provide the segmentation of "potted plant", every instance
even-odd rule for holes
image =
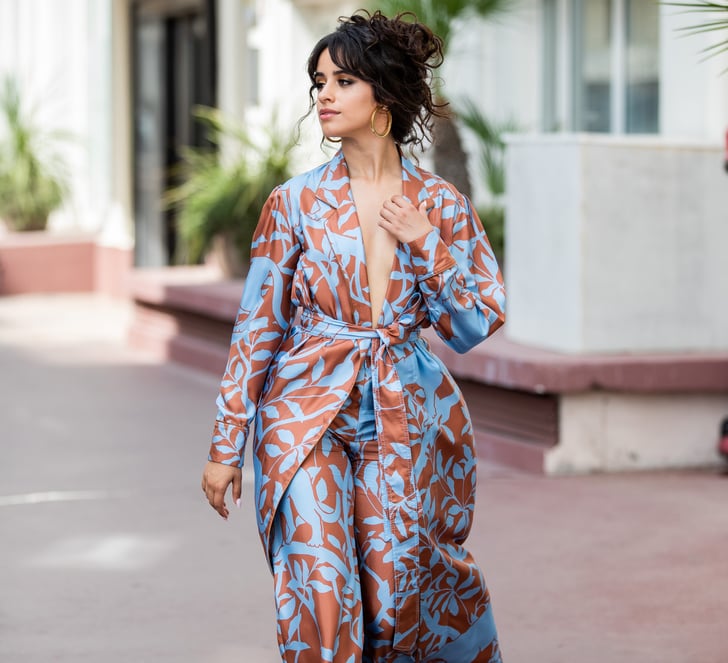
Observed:
[[[0,217],[14,230],[25,231],[46,229],[48,215],[63,203],[67,194],[67,181],[64,163],[53,149],[53,143],[63,136],[58,132],[48,132],[40,130],[32,123],[32,112],[25,113],[17,83],[11,78],[5,78],[0,93],[0,117],[5,126],[0,128]]]
[[[208,107],[197,107],[194,115],[207,129],[208,148],[185,148],[181,154],[182,160],[179,171],[181,183],[167,191],[166,203],[177,210],[177,221],[182,248],[181,260],[195,264],[213,249],[217,254],[217,260],[226,276],[237,277],[245,273],[252,236],[265,200],[273,188],[290,177],[290,152],[294,143],[291,135],[283,135],[275,126],[275,121],[263,132],[259,140],[253,140],[246,131],[222,115],[219,110]]]

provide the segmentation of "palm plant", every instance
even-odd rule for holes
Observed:
[[[485,229],[496,255],[502,259],[504,246],[504,220],[505,212],[501,198],[505,192],[505,143],[502,136],[506,133],[518,131],[518,126],[513,120],[497,124],[489,121],[472,100],[464,99],[458,103],[460,110],[458,116],[464,125],[476,135],[480,149],[480,165],[491,200],[488,205],[478,210]]]
[[[458,116],[462,123],[475,134],[479,142],[481,167],[488,190],[496,202],[505,193],[505,175],[504,168],[505,144],[503,137],[505,133],[518,131],[518,124],[512,120],[500,123],[496,123],[489,121],[472,100],[467,98],[458,102],[460,109]]]
[[[181,154],[182,160],[177,174],[182,183],[166,191],[165,202],[168,207],[176,209],[181,242],[180,260],[195,264],[209,251],[213,244],[222,242],[232,245],[237,255],[237,266],[229,270],[231,275],[240,276],[249,255],[252,236],[265,201],[273,188],[290,177],[290,152],[294,143],[293,138],[276,128],[275,121],[263,132],[263,141],[254,141],[246,131],[227,118],[217,109],[202,106],[195,109],[195,116],[207,129],[208,148],[184,148]]]
[[[49,214],[62,204],[67,194],[67,180],[64,163],[53,149],[53,144],[64,137],[63,133],[42,131],[33,124],[33,114],[25,110],[17,82],[11,78],[5,78],[0,93],[0,116],[4,120],[5,130],[3,139],[0,143],[0,216],[15,230],[45,230]]]
[[[712,19],[706,22],[680,28],[681,31],[688,35],[716,32],[723,32],[721,40],[705,48],[701,52],[705,54],[705,58],[713,57],[728,51],[728,38],[726,34],[728,30],[728,2],[712,2],[703,0],[695,2],[663,2],[662,4],[679,7],[689,11],[703,12]]]
[[[390,16],[403,12],[411,12],[443,40],[445,55],[449,49],[455,23],[473,16],[488,18],[502,12],[513,0],[374,0],[373,7]],[[434,169],[440,175],[451,182],[465,195],[471,196],[471,188],[467,168],[467,159],[454,118],[450,117],[435,119],[433,153]],[[436,85],[435,92],[440,103],[445,100],[442,90]]]

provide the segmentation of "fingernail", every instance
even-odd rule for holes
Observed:
[[[241,499],[239,498],[235,500],[236,507],[237,506],[239,509],[241,506]]]

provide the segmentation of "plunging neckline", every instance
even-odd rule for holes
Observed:
[[[369,273],[369,266],[366,249],[366,246],[364,242],[363,231],[354,195],[348,164],[346,164],[348,183],[348,197],[352,207],[352,213],[355,218],[356,224],[358,231],[358,239],[361,250],[364,269],[363,277],[365,281],[365,287],[362,289],[366,295],[369,312],[369,318],[373,329],[379,328],[385,310],[385,306],[389,301],[390,295],[390,291],[393,281],[392,276],[396,267],[401,244],[398,239],[396,242],[382,301],[380,311],[376,321],[374,320]],[[400,195],[404,196],[404,179],[400,170]]]

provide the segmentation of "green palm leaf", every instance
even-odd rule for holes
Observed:
[[[662,2],[662,4],[681,8],[687,12],[704,12],[711,20],[701,23],[680,28],[677,30],[685,35],[694,35],[718,31],[728,33],[728,2],[713,2],[706,1],[702,2]],[[705,47],[700,52],[705,54],[704,60],[728,51],[728,38]]]
[[[0,214],[15,230],[37,230],[45,228],[48,215],[62,204],[68,192],[66,165],[55,149],[58,143],[67,139],[67,135],[60,132],[43,131],[33,124],[33,111],[25,108],[17,81],[6,77],[0,90],[0,120],[5,125],[0,146]]]
[[[247,258],[253,233],[261,210],[272,189],[290,177],[290,153],[294,143],[293,135],[279,130],[275,116],[263,133],[262,140],[253,140],[246,130],[216,109],[208,107],[196,107],[194,117],[205,127],[209,148],[185,148],[180,152],[181,162],[175,173],[181,183],[167,191],[164,198],[165,205],[178,211],[177,221],[182,247],[179,259],[194,263],[201,259],[217,236],[226,236],[233,242],[242,257]]]
[[[485,182],[491,194],[497,198],[505,192],[505,180],[504,159],[506,146],[502,136],[506,133],[515,132],[520,129],[514,120],[498,123],[489,121],[472,100],[466,98],[457,102],[458,116],[465,126],[473,132],[478,139],[480,150],[481,167],[485,176]]]

